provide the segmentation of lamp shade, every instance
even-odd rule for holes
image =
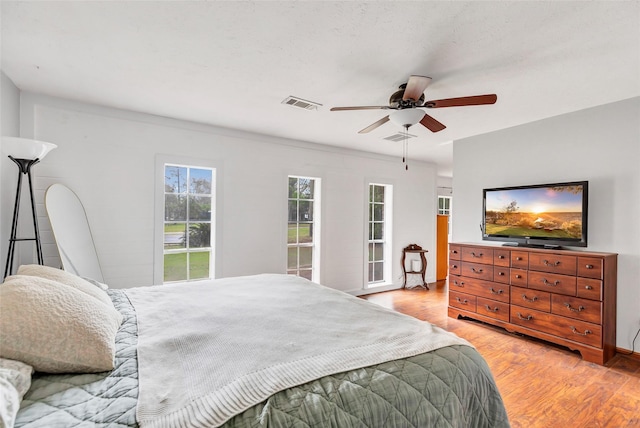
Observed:
[[[2,151],[6,154],[11,156],[16,159],[27,159],[32,160],[37,159],[42,160],[49,152],[57,147],[55,144],[31,139],[12,137],[2,137]]]
[[[389,115],[389,118],[393,123],[402,127],[408,128],[408,127],[416,124],[421,121],[425,114],[425,112],[419,109],[415,108],[408,108],[404,109],[398,110]]]

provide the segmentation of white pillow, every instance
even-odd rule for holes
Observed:
[[[113,369],[115,350],[115,336],[122,321],[122,315],[111,306],[106,305],[89,295],[67,285],[39,277],[18,275],[7,277],[0,287],[0,330],[2,334],[2,344],[0,348],[0,357],[18,360],[30,365],[37,371],[52,373],[88,373],[105,371]]]
[[[77,289],[96,298],[109,306],[113,307],[113,303],[105,291],[100,289],[93,284],[85,280],[80,277],[60,269],[41,265],[34,264],[30,265],[21,265],[18,269],[17,275],[25,275],[38,277],[47,279],[62,283]]]
[[[15,419],[24,395],[30,387],[33,368],[28,365],[18,361],[0,358],[0,426],[5,427],[14,427]]]

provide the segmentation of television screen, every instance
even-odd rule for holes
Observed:
[[[501,240],[522,245],[543,246],[587,246],[587,217],[588,181],[577,182],[483,189],[483,240]]]

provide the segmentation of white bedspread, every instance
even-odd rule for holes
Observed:
[[[470,345],[456,336],[430,324],[386,309],[349,295],[293,276],[265,274],[254,276],[130,289],[126,291],[136,311],[138,319],[139,400],[137,410],[138,421],[142,427],[204,427],[219,426],[235,415],[264,400],[278,391],[328,375],[410,356],[455,344]]]

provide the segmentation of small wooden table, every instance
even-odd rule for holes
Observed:
[[[417,274],[421,275],[422,283],[410,288],[421,287],[428,290],[429,289],[428,285],[425,280],[425,275],[427,267],[427,262],[425,254],[429,250],[425,250],[417,244],[411,244],[403,249],[401,262],[404,279],[403,288],[406,288],[407,280],[407,275],[413,275]],[[421,265],[421,270],[417,271],[411,270],[407,271],[405,264],[406,254],[408,253],[417,253],[420,255]]]

